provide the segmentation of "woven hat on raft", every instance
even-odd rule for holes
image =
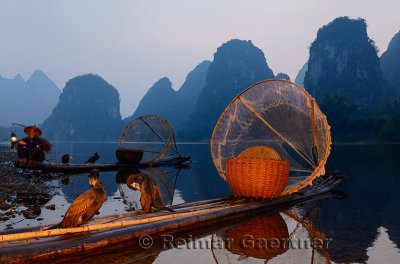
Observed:
[[[32,131],[34,131],[34,132],[36,136],[40,136],[42,135],[42,131],[38,128],[35,126],[28,126],[24,128],[24,132],[26,135],[30,135],[28,134]]]
[[[282,192],[277,196],[293,193],[311,184],[314,179],[325,174],[325,164],[329,156],[331,142],[330,129],[325,116],[321,111],[313,97],[303,88],[287,80],[272,79],[259,82],[246,89],[235,97],[221,115],[214,129],[210,144],[213,162],[220,176],[227,181],[235,194],[244,195],[233,189],[231,183],[233,179],[241,190],[245,189],[246,185],[253,184],[257,191],[264,188],[272,188],[274,192],[279,193],[280,185],[284,184]],[[268,194],[255,195],[251,194],[246,196],[273,198]],[[256,178],[254,183],[249,183],[250,175]],[[271,179],[272,175],[276,179]]]

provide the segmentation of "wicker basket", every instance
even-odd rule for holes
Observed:
[[[289,237],[288,229],[284,220],[279,213],[278,214],[265,217],[261,217],[249,222],[237,226],[226,231],[225,236],[226,241],[230,241],[226,245],[227,250],[235,254],[248,256],[260,259],[264,259],[267,261],[275,257],[284,253],[288,250],[288,245],[287,241]],[[246,241],[247,238],[250,241]]]
[[[143,151],[124,149],[120,148],[116,150],[116,157],[117,159],[120,163],[137,164],[142,160],[143,156]]]
[[[240,196],[267,198],[272,198],[279,197],[285,188],[288,180],[289,172],[289,161],[264,159],[258,158],[244,158],[241,157],[237,158],[232,158],[227,160],[226,169],[226,177],[228,184],[235,195]]]

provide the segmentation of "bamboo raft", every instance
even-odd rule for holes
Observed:
[[[94,169],[97,169],[101,171],[110,171],[124,169],[135,169],[151,167],[170,166],[179,166],[184,164],[190,161],[190,157],[178,157],[171,159],[167,160],[163,160],[152,163],[147,162],[145,163],[132,164],[126,163],[95,164],[71,164],[53,163],[39,162],[25,163],[21,163],[17,160],[14,164],[16,167],[24,169],[39,170],[44,172],[65,173],[80,173],[89,172]]]
[[[139,249],[138,239],[142,236],[147,235],[156,237],[165,234],[173,234],[209,226],[215,224],[239,219],[250,215],[265,213],[270,213],[289,208],[295,205],[323,198],[339,187],[347,178],[340,176],[329,176],[317,185],[305,188],[300,192],[270,200],[265,200],[233,197],[195,202],[169,206],[175,212],[159,211],[155,213],[142,214],[138,211],[116,216],[99,218],[93,220],[83,227],[45,230],[46,226],[40,229],[30,228],[0,232],[0,263],[15,262],[38,262],[56,260],[62,255],[63,260],[76,258],[83,255],[102,252],[112,251],[124,242],[132,244],[134,240]]]

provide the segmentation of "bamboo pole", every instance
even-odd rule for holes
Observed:
[[[198,210],[193,212],[175,213],[167,215],[159,216],[143,219],[138,219],[118,222],[71,228],[46,230],[41,231],[20,233],[14,234],[0,235],[0,242],[26,239],[42,237],[48,237],[76,233],[94,231],[107,228],[114,228],[131,226],[150,223],[158,224],[162,222],[162,220],[181,219],[180,221],[184,221],[183,218],[190,217],[197,219],[196,221],[200,222],[238,214],[245,214],[249,212],[255,212],[259,210],[272,210],[284,206],[291,206],[300,202],[309,200],[313,198],[329,192],[338,187],[345,179],[328,178],[319,185],[300,195],[286,196],[279,198],[281,199],[265,200],[260,200],[249,203],[244,203],[218,208],[211,208]]]
[[[197,209],[204,209],[204,207],[214,208],[223,206],[223,205],[233,201],[237,204],[239,201],[243,201],[246,199],[235,200],[228,198],[218,198],[214,199],[211,199],[179,204],[169,206],[170,209],[176,210],[180,213],[186,212],[190,212]],[[156,214],[160,215],[170,214],[170,212],[159,211],[155,213],[151,214],[147,213],[144,213],[140,211],[132,211],[132,212],[111,216],[107,216],[96,218],[90,221],[90,224],[94,224],[92,225],[103,223],[107,223],[119,220],[123,218],[135,217],[140,218],[148,217],[152,217]],[[33,230],[37,230],[37,227],[31,227],[27,228],[23,228],[19,229],[0,232],[0,235],[11,234],[9,233],[14,233],[32,232]],[[43,230],[52,226],[48,225],[41,228]]]
[[[236,204],[247,201],[249,200],[245,198],[243,199],[234,200],[224,198],[226,199],[215,199],[189,203],[187,204],[181,204],[170,206],[168,207],[177,211],[177,213],[183,213],[197,211],[203,209],[212,208],[214,209],[222,207],[228,208],[226,207],[230,205],[229,203],[234,201],[235,205]],[[134,211],[134,212],[112,216],[105,217],[93,219],[90,223],[94,225],[97,224],[114,222],[124,218],[133,217],[141,218],[145,218],[154,217],[154,215],[146,213],[141,213],[141,211]],[[159,211],[155,214],[162,215],[170,214],[171,212]]]
[[[217,198],[215,199],[211,199],[198,201],[186,203],[183,203],[170,206],[171,209],[186,208],[195,206],[199,205],[210,204],[217,202],[229,201],[225,198]]]
[[[189,216],[193,216],[227,209],[228,208],[240,207],[247,206],[247,204],[240,204],[231,206],[219,208],[211,208],[188,212],[168,214],[169,215],[156,216],[148,218],[106,223],[102,224],[90,225],[86,225],[79,227],[46,230],[31,232],[27,232],[14,234],[0,235],[0,242],[4,242],[9,241],[26,239],[44,237],[48,237],[75,233],[95,231],[108,228],[115,228],[136,225],[158,222],[158,221],[167,220]]]

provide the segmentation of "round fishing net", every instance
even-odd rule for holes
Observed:
[[[214,129],[211,141],[211,152],[214,163],[220,176],[226,180],[226,164],[228,159],[237,157],[248,150],[260,147],[271,149],[282,159],[290,161],[290,171],[289,180],[282,195],[295,192],[311,183],[314,178],[325,174],[324,166],[329,155],[331,142],[330,129],[325,116],[321,111],[314,99],[307,93],[305,89],[289,81],[274,79],[259,82],[248,88],[234,98],[220,117]]]
[[[173,130],[169,121],[157,115],[145,115],[135,119],[125,126],[120,136],[118,144],[118,149],[122,149],[139,151],[143,151],[143,155],[142,162],[156,162],[162,159],[180,156],[180,155],[177,149]]]

